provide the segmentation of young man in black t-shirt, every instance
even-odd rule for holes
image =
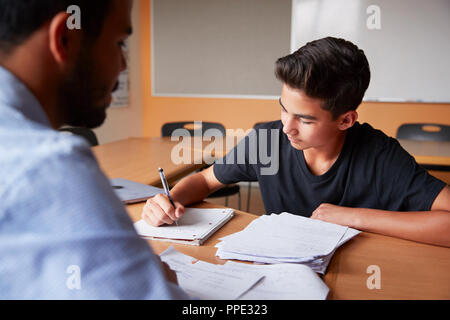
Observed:
[[[240,142],[237,147],[222,160],[203,172],[185,178],[171,191],[177,208],[172,207],[167,197],[160,195],[149,200],[143,211],[142,218],[152,225],[173,224],[184,212],[184,206],[203,200],[209,194],[228,184],[244,181],[258,181],[267,213],[288,212],[368,231],[407,239],[450,247],[450,188],[443,182],[429,175],[396,141],[368,125],[358,123],[357,108],[361,103],[370,81],[370,68],[364,52],[351,43],[342,39],[324,38],[307,44],[296,52],[276,61],[276,76],[284,84],[280,100],[281,120],[260,125]],[[270,155],[271,162],[266,162],[267,158],[261,155]]]

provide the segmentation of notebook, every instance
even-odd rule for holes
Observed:
[[[234,216],[234,209],[209,209],[187,208],[184,215],[178,220],[178,225],[166,225],[159,227],[152,227],[142,220],[135,223],[134,226],[138,234],[143,238],[152,240],[173,242],[183,244],[194,245],[198,246],[202,244],[213,234],[218,230]]]
[[[124,179],[110,179],[110,182],[116,194],[119,198],[124,204],[130,204],[135,203],[144,202],[160,193],[165,194],[163,189],[139,183]]]

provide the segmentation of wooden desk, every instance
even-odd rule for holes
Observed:
[[[398,140],[402,147],[412,155],[413,155],[418,163],[424,165],[429,165],[450,166],[450,142],[442,142],[422,141],[402,140]]]
[[[169,184],[203,166],[203,164],[195,164],[195,162],[201,163],[201,152],[191,152],[192,160],[198,160],[187,164],[176,164],[172,161],[171,156],[172,149],[179,143],[170,141],[170,138],[132,138],[95,147],[94,146],[93,151],[103,171],[107,174],[109,178],[123,178],[145,184],[157,186],[161,185],[160,177],[157,169],[160,167],[164,169]]]
[[[450,248],[438,247],[390,237],[364,232],[348,242],[335,253],[324,280],[330,288],[329,299],[450,299]],[[381,289],[368,290],[366,282],[372,273],[367,274],[367,268],[372,265],[379,266],[381,273]]]
[[[430,174],[450,185],[450,142],[417,141],[407,140],[398,140],[404,149],[414,156],[417,162],[422,165],[427,166]],[[432,166],[442,167],[444,168],[433,169]]]
[[[450,248],[434,246],[364,232],[340,247],[334,255],[327,272],[323,278],[330,290],[329,299],[450,299]],[[166,242],[148,241],[158,255],[172,245],[181,252],[197,259],[216,264],[223,264],[227,261],[215,257],[216,250],[215,246],[219,238],[242,230],[252,221],[259,217],[243,212],[236,211],[236,216],[200,247],[176,244]],[[368,290],[366,283],[370,275],[365,272],[370,265],[378,265],[381,270],[381,289]],[[139,220],[142,210],[143,204],[127,206],[131,219],[135,222]],[[217,208],[217,205],[202,203],[197,207]]]

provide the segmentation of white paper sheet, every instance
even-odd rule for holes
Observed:
[[[255,285],[263,276],[257,273],[244,271],[238,272],[221,268],[221,266],[200,261],[192,265],[193,258],[181,254],[171,247],[160,255],[162,260],[168,264],[177,274],[178,281],[180,286],[190,297],[203,300],[233,300],[239,298],[245,292]]]
[[[325,300],[328,294],[329,289],[319,276],[310,268],[306,266],[297,264],[256,265],[254,265],[232,262],[227,262],[223,267],[237,272],[248,271],[259,273],[265,277],[248,291],[239,298],[243,300]]]

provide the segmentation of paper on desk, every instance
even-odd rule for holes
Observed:
[[[298,216],[282,214],[276,217],[265,216],[253,221],[245,230],[235,235],[224,237],[220,247],[224,251],[261,257],[284,258],[293,257],[297,257],[300,262],[304,258],[310,258],[323,256],[332,253],[344,235],[348,227],[346,227]],[[275,218],[278,223],[271,223]]]
[[[114,191],[121,201],[127,204],[135,203],[140,202],[144,202],[148,199],[161,193],[165,193],[163,189],[151,186],[120,178],[116,179],[110,179],[110,183],[114,189]]]
[[[361,232],[353,229],[320,221],[293,215],[286,213],[279,215],[262,216],[251,223],[242,231],[222,238],[216,246],[218,248],[216,255],[223,259],[231,259],[249,261],[268,264],[291,263],[300,263],[312,268],[316,272],[324,274],[336,249]],[[300,250],[289,244],[293,242],[300,246],[305,246],[308,251]],[[281,248],[275,255],[273,248]],[[254,245],[252,249],[248,244]],[[253,249],[259,245],[257,250]],[[315,247],[310,246],[311,242]],[[283,252],[281,247],[285,247]]]
[[[220,266],[200,261],[192,265],[194,259],[177,252],[172,246],[160,255],[162,260],[168,264],[177,274],[178,282],[181,288],[192,298],[197,298],[203,300],[233,300],[238,298],[245,292],[255,285],[263,276],[257,273],[243,271],[238,273],[232,270],[224,269]]]
[[[236,272],[249,271],[258,273],[265,277],[248,291],[242,295],[239,299],[246,300],[325,300],[328,294],[329,289],[319,276],[310,268],[306,266],[298,264],[255,265],[232,262],[228,262],[222,267],[232,270]]]
[[[191,265],[196,262],[198,261],[198,260],[190,256],[181,253],[176,250],[171,246],[166,250],[162,253],[160,255],[161,260],[169,265],[172,270],[176,272],[181,272],[187,265]]]
[[[325,258],[329,256],[329,254],[325,254],[327,255],[322,255],[310,257],[301,258],[295,257],[285,257],[279,258],[279,263],[288,262],[306,262],[322,258]],[[352,228],[347,228],[343,236],[338,243],[336,248],[341,246],[348,241],[360,233],[360,231]],[[224,241],[228,241],[229,238],[234,237],[236,241],[246,238],[240,236],[239,232],[225,237],[218,239],[222,241],[215,245],[215,247],[221,249],[224,245]],[[257,257],[262,259],[265,261],[257,261],[263,263],[271,263],[268,261],[277,260],[277,258],[269,257],[265,260],[263,259],[267,257]],[[240,256],[237,253],[233,253],[233,256]],[[224,259],[234,259],[232,258],[224,257]],[[248,256],[254,257],[254,255],[250,255]],[[240,255],[243,256],[247,256],[244,254]],[[331,252],[334,253],[336,249]]]

